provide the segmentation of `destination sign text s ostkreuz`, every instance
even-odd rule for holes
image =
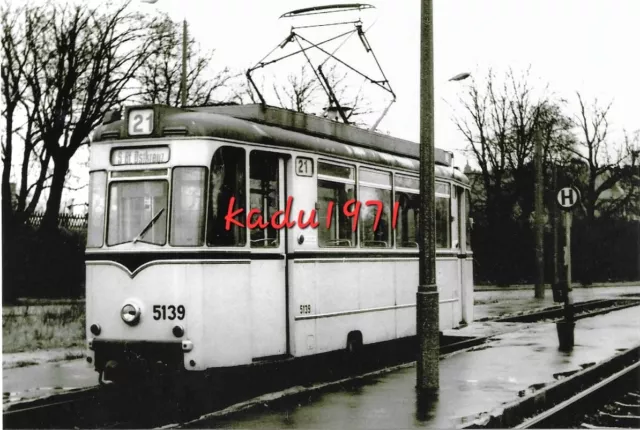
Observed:
[[[111,161],[112,165],[129,165],[152,164],[159,164],[169,162],[169,147],[157,147],[155,148],[118,149],[114,149],[111,155]]]

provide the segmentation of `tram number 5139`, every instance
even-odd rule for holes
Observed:
[[[303,314],[310,314],[311,312],[311,305],[307,304],[303,304],[305,305],[300,305],[300,313]]]
[[[153,305],[153,316],[154,320],[175,320],[176,318],[179,320],[183,320],[186,314],[186,308],[182,305],[177,306],[171,305],[168,306],[164,305]]]

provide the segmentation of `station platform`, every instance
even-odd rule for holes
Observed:
[[[192,424],[194,428],[268,428],[333,429],[338,428],[365,429],[453,428],[463,426],[506,403],[555,381],[557,376],[567,372],[579,370],[613,356],[618,351],[630,348],[640,343],[640,313],[637,306],[619,311],[576,321],[575,346],[572,352],[559,352],[555,323],[532,323],[515,331],[494,336],[487,344],[447,356],[440,361],[440,388],[437,398],[420,399],[416,391],[416,369],[413,365],[316,395],[303,403],[299,401],[281,403],[275,408],[266,407],[238,413],[228,418],[199,421]]]
[[[459,330],[446,331],[444,335],[467,336],[494,336],[485,344],[471,350],[448,355],[440,361],[440,392],[437,400],[418,400],[415,389],[416,379],[415,366],[409,365],[356,386],[315,396],[309,403],[286,405],[274,411],[263,407],[259,413],[248,412],[233,416],[232,421],[199,422],[196,427],[274,428],[386,428],[455,427],[518,397],[520,393],[554,381],[554,375],[579,369],[586,365],[606,359],[620,350],[640,343],[640,313],[636,306],[628,309],[577,321],[575,330],[576,346],[570,354],[558,351],[555,323],[501,323],[490,321],[479,321]],[[3,354],[3,404],[7,404],[22,399],[37,397],[62,391],[97,385],[97,373],[82,359],[43,363],[24,367],[11,367],[17,358]],[[547,291],[545,300],[533,299],[533,290],[475,291],[475,319],[480,320],[553,306],[551,291]],[[630,287],[577,288],[573,290],[575,302],[604,298],[640,296],[640,286]]]

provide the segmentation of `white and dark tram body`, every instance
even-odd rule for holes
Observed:
[[[90,151],[90,208],[86,258],[86,288],[88,360],[98,372],[131,364],[132,357],[148,364],[158,362],[184,372],[248,365],[261,361],[303,357],[416,335],[416,293],[418,281],[417,217],[419,208],[418,145],[325,119],[261,105],[225,106],[179,109],[156,105],[126,108],[123,115],[108,115],[94,134]],[[436,193],[437,282],[440,302],[440,330],[473,321],[472,255],[468,239],[468,180],[451,165],[451,154],[437,150],[435,167]],[[358,217],[352,216],[356,200],[361,202]],[[376,217],[379,207],[365,202],[380,201],[382,212]],[[319,225],[300,226],[315,220]]]

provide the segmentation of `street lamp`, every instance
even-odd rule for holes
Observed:
[[[449,79],[449,81],[460,81],[466,79],[471,76],[471,74],[466,72],[458,74],[457,75]]]
[[[187,27],[186,12],[183,7],[183,17],[182,22],[183,26],[182,37],[182,68],[180,88],[181,88],[181,107],[185,107],[187,103],[186,77],[187,71],[187,46],[188,32]],[[158,2],[158,0],[141,0],[143,3],[154,4]]]

